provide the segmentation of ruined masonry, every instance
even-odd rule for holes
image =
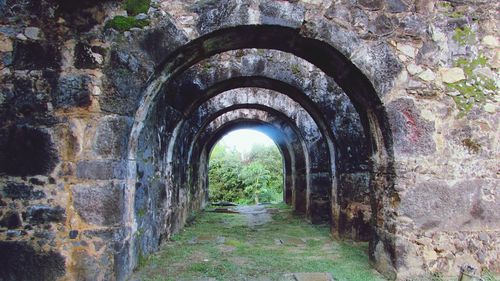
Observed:
[[[152,0],[142,13],[135,12],[120,1],[0,0],[0,280],[126,280],[142,258],[156,251],[160,244],[182,228],[189,215],[207,205],[207,167],[210,148],[226,133],[237,128],[254,128],[273,138],[283,154],[285,171],[285,201],[314,224],[329,223],[334,237],[369,241],[372,266],[391,280],[404,280],[437,272],[447,276],[458,276],[460,266],[469,265],[481,270],[500,273],[499,125],[500,9],[499,1],[477,0],[297,0],[291,1],[227,0]]]

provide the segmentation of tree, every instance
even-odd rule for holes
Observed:
[[[244,204],[263,202],[277,202],[282,201],[283,179],[283,168],[282,157],[279,150],[276,146],[254,145],[248,153],[242,154],[219,143],[214,148],[211,154],[209,166],[209,196],[211,201],[229,201]]]

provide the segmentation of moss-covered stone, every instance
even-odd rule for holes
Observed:
[[[122,16],[115,16],[115,17],[106,23],[105,28],[108,29],[108,28],[112,28],[118,31],[125,31],[129,30],[134,27],[141,28],[145,27],[145,26],[149,25],[149,21],[144,19],[142,20],[137,19],[134,17],[128,16],[130,17]]]
[[[150,0],[125,0],[124,3],[124,7],[128,14],[129,15],[133,16],[142,13],[147,13],[148,10],[150,5]]]

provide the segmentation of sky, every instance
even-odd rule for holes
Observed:
[[[253,130],[249,129],[240,129],[229,132],[219,141],[229,147],[235,147],[238,151],[242,153],[249,152],[253,144],[259,144],[271,146],[271,145],[275,145],[273,141],[266,135],[258,131]]]

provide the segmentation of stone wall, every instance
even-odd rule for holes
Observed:
[[[123,30],[110,29],[113,18],[128,15],[121,1],[40,1],[0,0],[0,263],[0,280],[123,280],[149,254],[184,225],[187,219],[206,204],[207,154],[221,133],[241,126],[265,125],[273,139],[281,143],[288,169],[286,190],[294,194],[289,202],[314,222],[330,221],[333,235],[370,241],[370,255],[377,270],[397,280],[437,272],[456,277],[459,266],[467,264],[492,271],[500,272],[498,179],[499,139],[498,117],[500,49],[497,12],[500,7],[495,1],[379,0],[308,0],[292,1],[222,0],[218,1],[152,0],[148,12],[134,16],[134,24],[147,23]]]

